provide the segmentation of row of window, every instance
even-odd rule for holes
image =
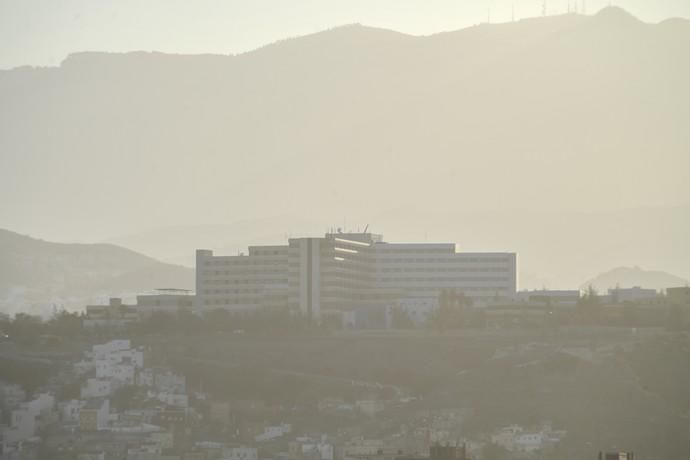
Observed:
[[[431,286],[423,279],[416,279],[412,280],[390,280],[390,282],[397,281],[407,281],[403,286],[389,286],[403,289],[407,291],[438,291],[443,288],[439,286]],[[266,294],[266,289],[206,289],[199,291],[204,295],[232,295],[251,294],[255,295]],[[508,289],[505,284],[511,281],[506,278],[488,278],[484,279],[478,278],[471,280],[477,282],[485,282],[502,283],[498,286],[482,286],[484,287],[473,286],[458,288],[460,291],[495,289]],[[346,289],[347,291],[351,291],[351,295],[354,295],[356,291],[360,290],[369,291],[367,287],[343,284],[330,284],[321,286],[321,291],[325,293]],[[441,280],[441,281],[451,283],[459,281],[452,279]],[[409,282],[421,282],[426,284],[420,285],[410,285]]]
[[[409,267],[401,268],[385,268],[380,271],[383,272],[505,272],[510,270],[509,267],[475,266],[473,267],[452,267],[440,268],[436,267],[422,268]]]
[[[475,257],[465,256],[461,254],[448,254],[448,257],[384,257],[368,256],[363,254],[347,255],[349,262],[362,262],[366,261],[376,264],[399,263],[486,263],[507,262],[511,259],[504,256],[486,257]],[[252,256],[248,257],[236,257],[225,259],[212,259],[204,261],[204,265],[208,267],[213,266],[245,266],[249,265],[284,266],[287,262],[290,265],[299,265],[299,257],[290,258],[290,262],[284,257],[270,260],[264,259],[257,259]],[[321,256],[327,259],[334,254],[331,250]],[[428,254],[428,250],[423,253]]]
[[[215,260],[206,260],[203,265],[207,267],[214,266],[236,266],[259,265],[273,266],[280,265],[285,265],[286,261],[286,258],[266,260],[268,259],[255,259],[252,257],[237,257],[239,258]]]
[[[471,263],[475,264],[482,263],[504,263],[509,262],[509,259],[505,257],[461,257],[455,254],[455,256],[440,258],[379,258],[378,263],[383,265],[396,263],[434,263],[443,264],[454,263],[467,264]]]
[[[235,290],[227,289],[209,289],[201,291],[206,295],[217,295],[240,294],[260,294],[264,292],[262,289],[233,289]]]
[[[486,265],[466,267],[434,267],[383,267],[376,271],[372,270],[371,272],[431,272],[504,272],[513,268],[502,263],[491,265]],[[202,270],[202,276],[223,276],[242,275],[246,276],[257,275],[284,274],[286,269],[264,269],[254,270],[240,269],[238,270]],[[363,270],[344,270],[340,272],[346,272],[351,271],[359,274]],[[330,273],[335,273],[331,270]]]
[[[203,276],[221,276],[242,275],[247,276],[254,275],[277,274],[282,274],[287,271],[283,269],[275,269],[267,270],[269,269],[253,270],[241,269],[234,271],[225,270],[227,271],[215,270],[204,270],[201,272]]]
[[[202,281],[202,284],[206,285],[219,284],[259,284],[263,285],[268,284],[287,284],[288,280],[283,278],[269,279],[254,279],[250,280],[245,278],[246,279],[237,279],[233,280],[225,279],[207,279]]]
[[[453,283],[456,282],[495,282],[493,281],[509,282],[510,278],[505,276],[483,277],[478,276],[476,277],[445,277],[423,278],[391,277],[380,278],[378,281],[383,283],[398,282],[403,282],[407,283],[412,282],[420,282],[432,284],[434,283],[449,282]]]

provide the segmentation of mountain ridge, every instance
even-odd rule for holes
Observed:
[[[554,23],[558,21],[572,23],[577,22],[598,21],[606,25],[617,24],[633,24],[642,26],[661,27],[684,25],[690,24],[690,19],[681,17],[670,17],[657,22],[644,22],[623,8],[616,6],[608,6],[591,15],[576,13],[567,13],[545,16],[521,18],[514,21],[509,21],[494,23],[480,23],[470,26],[457,29],[417,35],[377,26],[372,26],[360,23],[347,23],[303,35],[288,37],[271,42],[243,52],[225,54],[221,53],[174,53],[152,50],[108,51],[87,50],[70,52],[57,66],[40,66],[26,65],[0,70],[4,72],[20,69],[45,69],[58,68],[91,58],[112,57],[151,57],[212,58],[232,59],[250,55],[277,46],[292,42],[337,35],[353,31],[373,35],[421,40],[458,34],[483,28],[493,28],[511,25]]]
[[[678,206],[690,201],[687,124],[690,120],[690,61],[686,45],[690,40],[690,27],[681,22],[620,27],[605,17],[565,15],[500,24],[483,25],[427,37],[381,34],[359,26],[288,40],[237,56],[175,56],[141,53],[124,58],[103,55],[90,64],[77,60],[58,68],[0,72],[0,194],[3,198],[3,226],[61,239],[94,240],[153,228],[208,222],[229,223],[280,214],[318,217],[319,222],[341,222],[344,217],[366,221],[402,205],[412,210],[403,226],[421,219],[419,210],[435,215],[423,223],[444,237],[473,231],[465,216],[492,209],[499,217],[521,209],[612,210],[650,206]],[[610,222],[602,239],[563,227],[559,237],[578,246],[593,246],[629,230]],[[659,226],[640,237],[688,250],[683,237]],[[580,266],[570,283],[579,283],[586,274],[627,261],[614,257],[595,266]],[[667,266],[680,273],[690,273],[690,267],[647,258],[636,262],[647,266]],[[684,209],[672,221],[687,226],[690,218]],[[547,219],[514,213],[513,219]],[[510,226],[504,225],[504,241],[511,241]]]
[[[670,288],[687,286],[690,281],[664,271],[658,270],[645,270],[637,266],[633,267],[620,266],[599,274],[581,285],[580,288],[585,289],[592,287],[599,292],[606,293],[608,289],[612,289],[617,287],[624,288],[638,287],[660,291]]]
[[[193,269],[163,263],[129,249],[110,244],[56,243],[33,238],[0,228],[0,311],[12,313],[22,311],[48,315],[52,306],[57,305],[70,310],[82,310],[88,302],[102,301],[112,295],[130,297],[141,292],[163,287],[178,287],[193,290]]]

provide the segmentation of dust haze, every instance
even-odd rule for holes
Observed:
[[[0,2],[0,330],[0,459],[408,460],[611,459],[639,460],[687,457],[690,429],[690,287],[690,7],[680,2],[599,1],[269,2]]]

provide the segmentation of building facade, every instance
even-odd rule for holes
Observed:
[[[237,311],[265,308],[285,307],[313,318],[318,318],[330,312],[373,311],[402,306],[410,308],[417,304],[425,308],[436,304],[442,290],[454,290],[480,303],[496,296],[513,296],[517,289],[517,257],[515,253],[457,253],[455,244],[399,243],[386,243],[380,235],[368,233],[329,233],[319,238],[291,238],[285,246],[251,246],[247,255],[227,256],[216,256],[210,250],[198,250],[196,256],[196,297],[199,310],[225,309]]]

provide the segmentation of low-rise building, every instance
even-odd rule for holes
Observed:
[[[159,391],[175,393],[186,393],[186,378],[182,375],[175,374],[169,371],[160,371],[154,373],[154,384]]]
[[[655,289],[644,289],[640,287],[633,287],[631,288],[616,288],[608,290],[608,296],[612,303],[622,303],[631,302],[635,303],[649,301],[654,299],[659,295]]]
[[[157,289],[153,293],[138,295],[136,307],[140,319],[146,319],[156,313],[163,313],[176,315],[180,312],[194,312],[195,302],[195,296],[193,291],[180,289]]]
[[[370,416],[374,416],[379,413],[383,411],[384,407],[383,401],[375,399],[368,399],[366,400],[360,400],[356,401],[355,405],[359,412],[365,415]]]
[[[515,296],[517,303],[539,306],[560,307],[576,306],[580,299],[580,290],[550,290],[544,289],[542,290],[520,291]]]
[[[26,399],[26,393],[20,385],[12,384],[0,383],[0,406],[6,410],[11,410],[15,408],[22,402]]]
[[[513,425],[502,428],[491,436],[492,443],[496,444],[511,452],[518,454],[531,454],[537,451],[541,451],[558,443],[565,435],[565,431],[553,430],[548,422],[540,429],[529,431],[518,425]]]
[[[80,429],[83,431],[99,431],[107,428],[109,417],[109,399],[93,399],[86,402],[86,404],[80,409],[79,418]]]
[[[124,304],[120,298],[110,298],[108,305],[87,305],[86,312],[83,322],[84,327],[90,328],[93,327],[121,327],[137,321],[139,318],[137,311],[136,305],[130,305]]]
[[[291,460],[334,460],[334,446],[330,443],[328,443],[325,436],[322,436],[319,441],[309,437],[299,437],[288,444],[288,458]]]
[[[55,400],[54,396],[48,393],[42,393],[35,398],[27,402],[20,403],[17,409],[13,410],[11,413],[10,425],[2,431],[2,438],[5,443],[15,443],[24,441],[36,435],[37,430],[40,426],[40,418],[46,416],[53,410],[55,404]]]
[[[189,400],[187,394],[174,393],[166,392],[150,392],[149,396],[168,406],[183,409],[187,409],[189,404]]]
[[[244,447],[224,447],[222,450],[223,460],[258,460],[258,451],[256,448],[248,447]]]
[[[85,401],[74,399],[59,403],[60,418],[63,423],[79,423],[79,416],[81,408],[85,405]]]
[[[256,442],[263,442],[273,440],[279,438],[283,436],[291,431],[291,424],[284,423],[279,425],[267,426],[264,428],[264,432],[254,437]]]

